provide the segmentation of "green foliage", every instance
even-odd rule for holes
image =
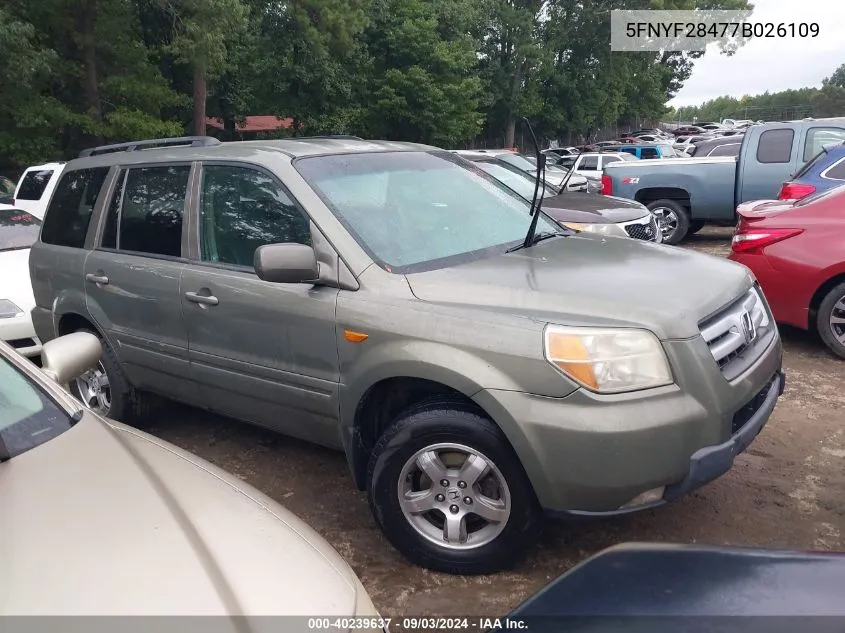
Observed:
[[[845,116],[845,63],[824,80],[821,88],[809,88],[793,89],[772,93],[767,92],[759,95],[747,95],[740,98],[724,96],[708,101],[699,106],[682,107],[671,111],[666,115],[672,120],[692,121],[695,117],[700,122],[719,121],[725,118],[762,120],[781,120],[802,118],[810,116],[818,118],[826,117]]]

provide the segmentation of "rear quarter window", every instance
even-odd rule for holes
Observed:
[[[792,148],[794,137],[794,131],[791,129],[772,129],[762,133],[759,140],[756,156],[758,162],[767,164],[778,163],[788,163],[791,158]]]
[[[840,158],[839,160],[822,172],[822,177],[831,180],[845,180],[845,158]]]
[[[21,181],[19,189],[15,199],[35,201],[40,200],[53,174],[53,170],[33,170],[25,173]]]
[[[46,214],[41,234],[41,241],[48,244],[80,248],[84,246],[85,239],[93,210],[98,198],[108,171],[107,166],[88,169],[79,169],[64,173],[56,187]]]

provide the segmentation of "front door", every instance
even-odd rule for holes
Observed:
[[[178,165],[134,167],[123,171],[108,208],[103,231],[97,246],[86,260],[84,273],[88,311],[109,336],[126,374],[134,386],[195,404],[199,390],[190,382],[187,352],[187,333],[182,316],[179,286],[184,263],[182,256],[182,238],[190,165]]]
[[[233,417],[261,424],[293,436],[334,447],[340,447],[337,397],[339,377],[335,323],[335,308],[339,289],[305,284],[277,284],[260,281],[253,269],[254,252],[260,245],[285,242],[311,243],[309,221],[274,175],[256,168],[226,164],[204,164],[199,203],[197,239],[198,261],[187,266],[182,276],[181,299],[187,326],[192,375],[200,386],[205,406]]]

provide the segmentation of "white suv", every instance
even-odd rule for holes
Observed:
[[[17,184],[14,195],[14,207],[26,211],[40,220],[44,217],[48,203],[57,182],[64,168],[65,163],[48,163],[41,165],[33,166],[26,169]]]

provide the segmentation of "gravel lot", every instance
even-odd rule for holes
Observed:
[[[502,615],[565,570],[602,548],[628,541],[722,544],[845,551],[845,363],[832,358],[811,335],[786,328],[783,332],[788,388],[765,429],[727,475],[672,505],[629,518],[574,525],[550,522],[527,561],[517,570],[496,576],[454,577],[421,570],[406,563],[381,536],[370,515],[364,495],[354,488],[343,455],[176,404],[146,429],[229,470],[285,505],[319,531],[352,564],[383,615]],[[729,229],[704,229],[688,245],[717,256],[729,251]]]

